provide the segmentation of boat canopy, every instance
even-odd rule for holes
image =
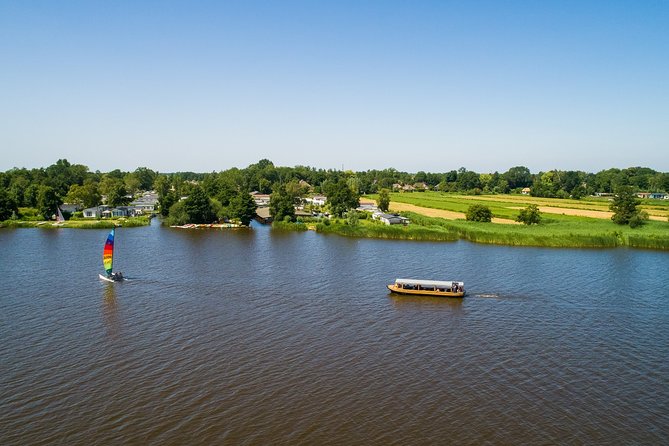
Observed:
[[[460,287],[464,287],[464,282],[454,281],[433,281],[429,280],[407,279],[396,279],[395,282],[396,284],[409,285],[418,285],[422,287],[450,287],[454,284],[456,284]]]

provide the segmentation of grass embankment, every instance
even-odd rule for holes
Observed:
[[[334,219],[326,221],[317,220],[297,223],[273,222],[273,229],[300,231],[311,229],[323,234],[335,234],[350,237],[422,241],[456,241],[459,237],[457,233],[445,227],[432,224],[403,226],[399,225],[389,226],[377,221],[362,219],[355,224],[350,224],[345,220]]]
[[[11,228],[65,228],[88,229],[99,229],[112,228],[116,226],[129,227],[133,227],[146,226],[150,224],[150,217],[131,217],[133,218],[117,219],[93,220],[67,220],[61,224],[57,224],[53,221],[21,220],[7,220],[0,223],[0,227]]]

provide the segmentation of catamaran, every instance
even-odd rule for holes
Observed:
[[[442,297],[462,297],[465,295],[464,282],[454,281],[438,281],[411,279],[396,279],[394,283],[386,286],[389,290],[395,293],[413,295],[422,295]]]
[[[116,282],[125,280],[121,272],[113,273],[113,257],[114,245],[115,229],[113,227],[106,240],[103,251],[103,266],[105,270],[105,274],[99,274],[100,279],[111,282]]]

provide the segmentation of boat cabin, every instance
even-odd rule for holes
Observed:
[[[387,286],[391,291],[402,294],[412,294],[438,296],[453,297],[461,297],[465,295],[464,282],[456,281],[440,281],[409,279],[396,279],[394,284]]]

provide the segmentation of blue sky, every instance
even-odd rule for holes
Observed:
[[[278,165],[361,170],[392,167],[405,171],[446,171],[463,167],[480,172],[501,171],[520,164],[535,172],[556,168],[595,171],[611,167],[646,166],[669,172],[669,1],[357,1],[305,2],[281,1],[155,1],[0,1],[0,171],[15,167],[46,167],[61,157],[103,171],[144,166],[161,171],[215,171],[246,166],[266,157]]]

